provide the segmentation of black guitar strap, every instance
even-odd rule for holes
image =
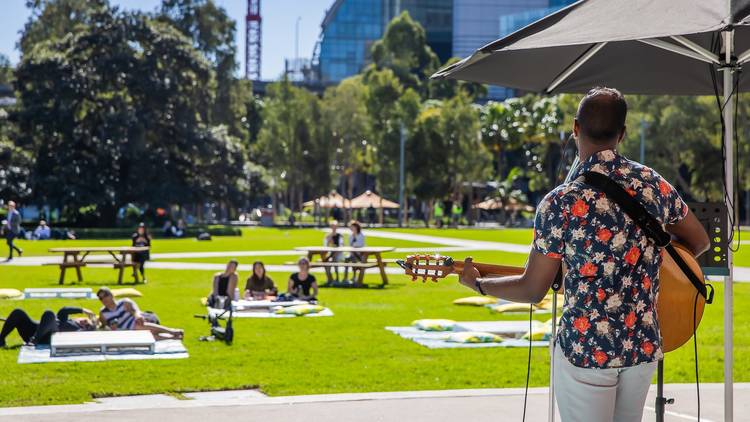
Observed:
[[[691,269],[671,243],[671,236],[663,230],[661,224],[645,209],[643,205],[626,192],[624,188],[607,176],[597,172],[590,171],[583,174],[584,182],[589,185],[603,191],[609,199],[618,204],[623,211],[639,226],[646,236],[650,238],[660,247],[665,248],[675,262],[697,290],[709,304],[713,302],[713,287],[709,284],[705,284]],[[707,286],[711,288],[709,293]]]

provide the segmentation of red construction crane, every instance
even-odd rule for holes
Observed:
[[[261,74],[261,27],[260,0],[248,0],[248,8],[246,18],[246,52],[245,75],[247,79],[256,80],[260,80]]]

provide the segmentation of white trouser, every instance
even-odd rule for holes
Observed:
[[[657,367],[657,362],[646,363],[631,367],[611,369],[590,369],[577,367],[570,363],[558,346],[554,353],[555,365],[554,382],[555,386],[554,390],[562,422],[641,422],[645,402],[653,374]]]

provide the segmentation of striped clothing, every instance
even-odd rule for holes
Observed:
[[[133,330],[135,323],[135,317],[125,307],[125,303],[130,303],[134,309],[137,309],[135,303],[128,299],[123,299],[115,302],[116,305],[113,311],[103,306],[100,312],[105,321],[105,325],[109,326],[115,324],[117,329],[122,330]]]

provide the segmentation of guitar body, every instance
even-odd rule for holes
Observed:
[[[657,312],[662,340],[662,349],[665,353],[677,349],[688,341],[693,335],[694,328],[697,328],[702,318],[706,301],[668,253],[664,252],[659,276],[660,288],[657,303]],[[453,273],[459,274],[463,271],[464,261],[454,261],[449,257],[422,256],[411,256],[399,263],[413,279],[419,278],[436,280]],[[482,277],[518,275],[523,274],[524,267],[476,263],[472,263]],[[674,247],[699,279],[704,280],[701,268],[694,256],[684,247],[677,243],[673,243]]]

